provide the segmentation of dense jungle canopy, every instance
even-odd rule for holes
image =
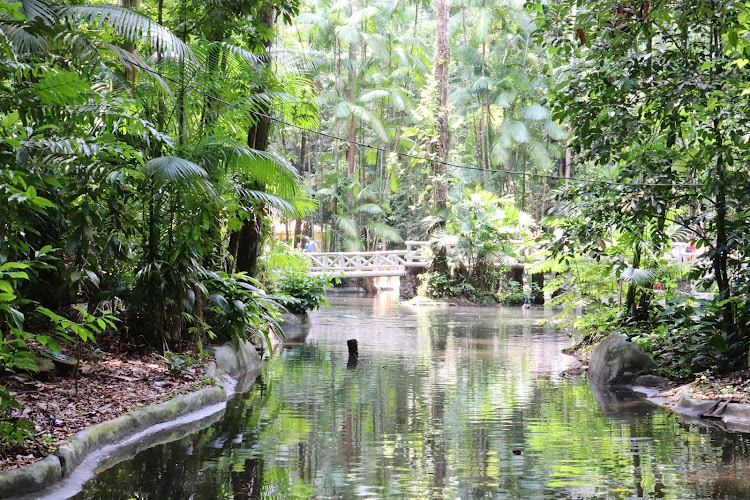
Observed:
[[[739,1],[434,0],[263,1],[121,0],[116,4],[45,0],[0,1],[0,361],[7,375],[36,368],[31,346],[90,345],[103,335],[120,335],[156,350],[200,348],[209,339],[257,337],[276,321],[277,303],[300,304],[294,290],[322,286],[304,277],[305,257],[292,249],[307,234],[325,251],[391,249],[410,239],[432,240],[435,264],[423,279],[421,292],[438,297],[462,295],[474,300],[504,300],[530,292],[506,277],[501,267],[521,260],[512,241],[538,242],[542,249],[533,260],[532,272],[548,274],[547,291],[568,315],[568,321],[588,335],[623,330],[679,377],[746,366],[750,318],[749,215],[750,3]],[[675,248],[697,247],[686,262]],[[278,268],[297,275],[296,286]],[[5,385],[2,406],[12,404]]]

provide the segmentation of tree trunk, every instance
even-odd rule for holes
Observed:
[[[714,122],[714,130],[717,147],[719,153],[716,163],[717,190],[715,203],[716,207],[716,245],[713,257],[713,267],[718,290],[718,299],[722,306],[722,330],[729,335],[734,334],[734,325],[733,304],[728,299],[732,298],[728,270],[729,244],[726,226],[727,218],[726,185],[726,174],[723,154],[722,150],[723,140],[717,118]]]
[[[442,162],[447,161],[449,146],[448,113],[447,109],[449,85],[449,73],[450,53],[448,25],[450,12],[449,0],[436,0],[436,16],[437,20],[435,44],[434,75],[438,90],[438,109],[434,111],[437,115],[437,131],[438,139],[433,154],[439,161],[432,161],[433,201],[434,208],[439,212],[446,206],[447,198],[447,188],[445,180],[448,167]],[[446,250],[443,246],[435,254],[431,267],[433,271],[444,275],[448,275],[448,268]]]
[[[126,67],[124,70],[125,77],[131,84],[133,94],[135,91],[135,81],[137,72],[134,67]],[[138,11],[140,7],[140,0],[119,0],[119,6],[130,9],[134,11]],[[122,48],[135,56],[137,53],[137,48],[131,43],[122,43]]]
[[[438,89],[437,129],[438,141],[434,152],[437,158],[443,161],[447,160],[449,147],[448,111],[449,77],[450,52],[448,27],[450,12],[449,0],[436,0],[436,16],[437,20],[435,44],[434,75]],[[445,206],[447,197],[447,191],[445,180],[447,169],[445,163],[432,161],[432,165],[434,181],[433,200],[435,208],[439,209]]]
[[[262,203],[252,203],[253,209],[244,222],[240,230],[230,235],[229,249],[234,258],[236,270],[254,275],[257,269],[258,259],[261,253],[264,236],[264,222],[266,218],[265,207]],[[271,112],[270,108],[265,105],[260,108],[260,113],[255,115],[256,123],[249,128],[247,142],[249,148],[264,151],[268,149],[270,134],[271,121],[269,117]],[[271,31],[274,25],[275,13],[273,7],[269,6],[260,12],[258,22],[266,25]],[[272,43],[271,38],[264,43],[266,53],[261,57],[265,64],[270,67],[271,61],[267,54]],[[263,190],[265,186],[255,181],[250,187],[255,190]]]
[[[356,169],[356,123],[353,113],[350,118],[347,138],[349,141],[347,153],[347,157],[349,177],[353,177]],[[356,98],[356,73],[354,69],[357,57],[357,42],[352,42],[349,46],[349,59],[350,65],[348,79],[349,84],[348,93],[348,101],[353,104]],[[352,16],[354,16],[358,8],[358,0],[352,0],[351,4]]]

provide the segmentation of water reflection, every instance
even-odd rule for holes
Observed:
[[[132,460],[100,473],[76,498],[545,498],[750,498],[750,441],[746,435],[732,435],[684,423],[663,409],[592,392],[586,380],[562,380],[558,376],[572,361],[559,351],[572,343],[566,335],[536,324],[546,311],[494,308],[412,308],[383,293],[375,298],[335,297],[333,307],[315,313],[306,343],[285,347],[275,359],[265,365],[259,381],[230,404],[223,419],[212,427],[177,442],[147,450]],[[360,364],[354,369],[347,369],[347,339],[358,339]]]

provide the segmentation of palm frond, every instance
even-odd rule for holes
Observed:
[[[158,85],[168,96],[172,95],[170,88],[157,71],[151,68],[147,62],[143,60],[140,56],[113,44],[104,43],[103,46],[114,53],[118,58],[123,66],[126,70],[142,71],[149,77],[154,79],[158,84]]]
[[[525,143],[529,141],[530,135],[527,127],[523,122],[511,119],[504,122],[502,126],[508,133],[513,140],[518,143]]]
[[[398,229],[384,223],[373,223],[367,226],[379,239],[386,241],[397,243],[402,243],[403,239]]]
[[[358,30],[351,26],[347,25],[343,25],[336,28],[336,32],[338,36],[343,43],[350,44],[358,42],[360,38],[360,34]]]
[[[653,283],[656,277],[656,273],[651,269],[645,269],[629,267],[622,272],[620,278],[624,281],[630,283],[634,283],[641,286]]]
[[[285,199],[270,193],[264,191],[249,189],[242,187],[238,187],[237,192],[241,198],[251,200],[264,205],[274,211],[277,215],[289,218],[297,218],[304,217],[317,207],[317,202],[313,199],[309,197],[301,197],[290,199]]]
[[[516,100],[518,96],[518,93],[515,88],[507,88],[499,92],[495,98],[495,104],[503,108],[509,108]]]
[[[352,218],[342,215],[338,214],[334,214],[333,219],[337,227],[343,232],[346,237],[353,239],[359,239],[359,230],[356,224]]]
[[[560,141],[565,139],[567,136],[562,126],[557,122],[551,119],[548,119],[543,121],[544,126],[547,133],[552,140]]]
[[[549,119],[551,116],[550,111],[545,107],[539,104],[532,104],[527,106],[521,110],[520,115],[524,118],[529,120],[540,121]]]
[[[8,44],[13,47],[13,51],[16,56],[45,54],[49,52],[46,38],[38,36],[30,32],[22,25],[14,22],[0,21],[0,32],[6,39]]]
[[[459,236],[447,232],[442,230],[437,230],[439,231],[434,231],[432,236],[430,239],[430,243],[434,246],[439,249],[448,249],[456,246],[459,242]]]
[[[382,141],[387,142],[389,138],[387,131],[381,120],[375,115],[365,108],[357,105],[352,105],[351,110],[352,114],[359,120],[372,126],[377,135]]]
[[[62,8],[60,12],[61,16],[72,22],[85,22],[97,29],[104,27],[110,28],[133,43],[149,43],[156,50],[165,53],[176,53],[179,58],[184,60],[195,59],[191,49],[170,31],[142,14],[128,9],[112,5],[97,4],[95,5],[75,5]]]
[[[25,15],[27,19],[31,21],[40,20],[46,25],[50,26],[56,23],[56,16],[55,7],[48,2],[41,0],[21,0],[20,12]]]
[[[243,166],[246,173],[253,179],[271,188],[278,195],[286,198],[298,196],[300,184],[299,176],[293,165],[273,151],[262,151],[249,148],[243,148],[234,150],[239,154],[237,158],[239,160],[238,164]]]
[[[384,213],[383,209],[379,205],[372,203],[367,203],[356,207],[354,211],[358,213],[366,213],[370,215],[378,215]]]
[[[465,106],[472,103],[474,101],[474,97],[472,93],[469,89],[463,87],[459,87],[452,92],[449,97],[449,102],[456,106],[461,107]]]
[[[366,92],[358,97],[357,101],[364,103],[369,103],[374,101],[380,99],[388,98],[390,95],[388,91],[380,89],[371,90]]]
[[[232,54],[241,60],[245,62],[254,70],[256,74],[260,73],[262,65],[264,64],[261,57],[248,50],[233,44],[226,42],[222,42],[220,45],[223,50],[230,54]]]
[[[154,179],[157,183],[164,184],[181,181],[191,181],[197,179],[205,179],[208,175],[205,169],[195,163],[180,157],[172,156],[162,156],[150,160],[144,164],[143,171],[146,175]]]
[[[389,63],[391,55],[388,49],[388,40],[383,35],[375,33],[376,34],[364,34],[363,36],[368,47],[384,61]]]

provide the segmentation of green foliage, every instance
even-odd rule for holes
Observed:
[[[485,263],[491,260],[504,265],[510,265],[517,262],[518,257],[515,253],[515,244],[512,240],[521,240],[530,236],[530,229],[535,224],[533,218],[515,208],[510,198],[499,199],[492,193],[478,189],[474,190],[454,188],[449,191],[447,207],[444,212],[424,221],[432,227],[442,226],[432,234],[431,242],[439,248],[451,248],[449,254],[454,262],[463,261],[470,275]]]
[[[497,291],[501,269],[519,262],[515,249],[518,241],[530,237],[530,229],[534,222],[531,217],[515,208],[509,199],[499,199],[488,191],[463,189],[455,187],[448,192],[448,202],[446,207],[433,216],[425,218],[423,222],[432,233],[431,242],[435,250],[445,249],[450,264],[453,269],[451,276],[438,277],[439,270],[425,276],[421,289],[426,296],[435,297],[463,296],[479,302],[489,301]]]
[[[314,310],[324,305],[328,305],[326,298],[326,289],[331,287],[333,281],[339,279],[324,275],[316,276],[303,271],[291,271],[281,272],[275,276],[273,284],[274,293],[278,296],[277,301],[291,313],[303,313],[310,310]]]
[[[275,240],[269,240],[261,258],[265,278],[270,281],[274,281],[274,277],[279,273],[288,272],[303,272],[310,268],[312,263],[305,252],[294,248],[293,246],[283,242]]]
[[[667,375],[682,378],[690,377],[705,371],[716,372],[726,371],[731,365],[727,366],[727,360],[737,359],[747,354],[750,342],[736,332],[728,334],[721,330],[721,316],[722,304],[710,300],[698,299],[669,301],[664,308],[659,310],[649,328],[641,328],[632,339],[646,352],[652,355],[659,364],[661,370]]]
[[[304,216],[317,205],[302,187],[296,169],[281,155],[248,147],[248,136],[263,115],[282,108],[286,119],[315,127],[317,107],[312,98],[310,81],[298,75],[263,70],[273,28],[260,20],[269,5],[242,1],[228,10],[227,2],[140,3],[140,7],[128,9],[109,4],[72,5],[44,0],[30,0],[15,4],[0,1],[0,213],[0,363],[6,372],[37,369],[27,344],[32,340],[59,352],[61,342],[90,342],[122,318],[126,327],[120,332],[157,349],[186,344],[185,337],[191,334],[200,346],[204,334],[232,338],[262,337],[276,317],[276,305],[255,280],[233,272],[235,256],[263,246],[260,240],[237,245],[233,237],[248,219],[263,228],[271,215]],[[33,312],[51,321],[50,332],[26,332],[23,313]],[[275,2],[276,12],[287,21],[298,10],[298,1]],[[2,388],[3,408],[9,408],[8,389]],[[8,433],[20,427],[8,420],[3,424]]]
[[[573,326],[586,337],[606,332],[614,326],[614,318],[619,318],[620,312],[617,306],[617,298],[620,288],[618,281],[611,271],[611,267],[607,262],[592,260],[578,254],[569,254],[558,261],[551,259],[536,264],[530,268],[530,272],[554,271],[554,275],[545,281],[544,291],[552,297],[548,305],[561,307],[561,311],[555,317],[556,324],[560,326]]]
[[[439,272],[432,272],[428,271],[420,275],[420,283],[417,290],[418,295],[425,297],[439,299],[462,298],[473,303],[494,303],[498,300],[494,293],[494,289],[499,277],[499,273],[492,272],[491,284],[484,284],[483,288],[478,288],[467,281],[465,277],[459,273],[455,273],[447,276],[443,273]]]
[[[10,418],[6,418],[7,405],[11,405],[16,402],[9,396],[8,391],[4,388],[0,388],[0,411],[4,417],[0,421],[0,450],[6,453],[19,450],[23,448],[25,442],[33,437],[35,433],[34,423],[26,419]],[[20,406],[16,403],[14,407],[20,410]]]
[[[334,244],[345,251],[374,250],[391,243],[403,243],[399,230],[386,223],[390,209],[386,196],[390,189],[383,181],[376,181],[364,187],[358,182],[337,174],[329,175],[327,180],[336,183],[331,187],[317,190],[316,197],[325,201],[335,201],[337,212],[331,214],[331,222],[338,230],[335,236]],[[380,203],[374,203],[377,199],[384,199]]]
[[[254,339],[269,342],[269,333],[272,328],[279,329],[278,320],[279,315],[277,303],[279,298],[266,293],[259,281],[242,273],[229,274],[222,272],[205,272],[202,282],[206,298],[205,313],[206,330],[210,337],[233,341]]]
[[[38,306],[37,310],[51,321],[55,331],[54,335],[36,335],[36,340],[41,344],[50,348],[54,351],[60,353],[60,341],[70,344],[80,341],[86,343],[96,343],[96,334],[101,334],[107,329],[116,329],[116,322],[120,321],[108,311],[103,311],[97,316],[91,314],[76,305],[75,309],[81,321],[74,321],[56,313],[42,306]]]
[[[529,282],[525,285],[514,280],[510,279],[501,279],[499,285],[497,295],[498,302],[511,305],[520,305],[525,303],[529,303],[538,295],[542,292],[538,284],[534,282]]]
[[[195,366],[204,363],[201,359],[194,357],[187,353],[176,353],[172,351],[166,351],[163,356],[159,356],[162,363],[169,369],[170,373],[173,377],[183,377],[189,374],[195,373]]]
[[[655,321],[677,322],[682,309],[667,307],[664,314],[654,305],[652,284],[658,277],[662,257],[675,236],[672,225],[687,233],[696,246],[705,250],[689,278],[705,282],[701,286],[715,291],[720,320],[712,309],[696,308],[697,320],[718,329],[714,333],[682,323],[678,330],[698,346],[708,345],[707,339],[724,339],[728,344],[712,353],[702,347],[698,349],[725,369],[746,364],[743,339],[747,331],[747,253],[739,249],[747,248],[750,198],[745,158],[750,142],[745,132],[750,122],[745,111],[750,101],[750,89],[746,75],[746,43],[741,36],[750,26],[744,2],[681,1],[633,8],[632,15],[624,15],[619,1],[602,0],[584,5],[572,0],[552,3],[534,2],[529,7],[542,13],[540,35],[561,65],[550,101],[553,119],[569,119],[574,139],[570,145],[578,163],[603,182],[564,184],[555,193],[555,212],[566,229],[554,248],[561,257],[575,250],[573,242],[581,243],[580,251],[598,260],[615,254],[608,247],[614,236],[623,260],[613,268],[621,280],[629,279],[622,303],[622,322],[643,329]],[[660,333],[661,337],[681,346],[679,333]],[[689,359],[676,351],[675,355],[687,363]],[[663,314],[675,316],[665,321]]]

